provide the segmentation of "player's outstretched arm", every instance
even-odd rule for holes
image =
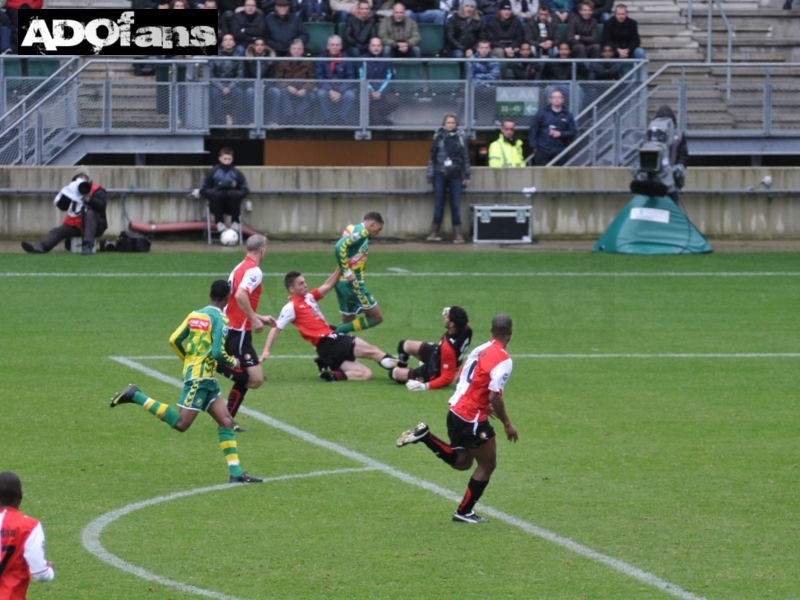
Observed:
[[[518,441],[518,436],[517,431],[510,421],[505,409],[504,402],[502,395],[491,390],[489,398],[492,414],[503,423],[507,439],[512,442]]]
[[[335,287],[338,282],[341,275],[341,270],[338,266],[336,269],[319,288],[320,299],[326,295],[329,291]]]
[[[270,327],[274,327],[278,324],[275,318],[269,315],[258,315],[258,316],[264,324]]]
[[[270,331],[267,337],[265,344],[264,349],[260,357],[260,361],[264,361],[270,356],[271,348],[274,342],[281,330],[277,327],[273,327]]]

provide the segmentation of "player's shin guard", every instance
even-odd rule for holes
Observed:
[[[404,345],[407,340],[401,340],[398,344],[397,350],[399,363],[399,366],[403,367],[407,367],[410,356],[405,350]]]
[[[217,365],[217,372],[236,383],[240,383],[246,385],[249,380],[249,374],[246,369],[236,369],[223,365]]]
[[[154,415],[167,424],[173,429],[180,418],[179,412],[168,405],[157,401],[148,397],[140,392],[136,392],[134,396],[134,402],[143,406],[149,412]],[[143,398],[143,401],[138,401]]]
[[[457,461],[458,456],[451,446],[431,433],[429,432],[426,436],[418,440],[423,443],[439,458],[446,463],[451,466]]]
[[[363,314],[359,314],[356,319],[348,323],[343,323],[336,327],[336,333],[350,333],[354,331],[361,331],[376,326],[375,321],[367,315]]]
[[[232,388],[228,396],[227,405],[228,410],[231,417],[235,417],[239,409],[243,402],[247,390],[246,383],[236,382]]]
[[[458,513],[463,514],[468,514],[473,511],[474,506],[478,502],[489,482],[490,481],[480,481],[470,478],[465,495],[457,510]]]
[[[234,477],[242,476],[243,471],[240,466],[239,461],[237,442],[236,442],[233,429],[229,428],[218,428],[218,437],[220,445],[228,465],[229,474]]]

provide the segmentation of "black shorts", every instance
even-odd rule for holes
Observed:
[[[228,354],[239,359],[242,368],[247,368],[259,364],[259,355],[255,350],[252,343],[252,335],[251,331],[229,330],[225,349]]]
[[[423,343],[420,352],[420,360],[426,364],[410,370],[409,378],[423,382],[428,382],[437,377],[440,371],[439,365],[440,361],[439,352],[439,346],[431,343]]]
[[[339,370],[343,362],[348,361],[355,361],[354,350],[356,338],[347,334],[339,334],[333,333],[321,338],[316,348],[319,359],[318,363],[320,367],[328,367],[332,370]]]
[[[453,412],[449,410],[447,418],[448,433],[451,447],[455,449],[462,449],[477,448],[496,436],[496,434],[488,419],[477,423],[467,422]]]

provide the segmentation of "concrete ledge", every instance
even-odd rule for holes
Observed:
[[[598,238],[632,195],[601,191],[627,189],[632,174],[628,168],[546,168],[502,169],[474,168],[471,190],[507,190],[512,193],[492,195],[467,194],[462,199],[462,219],[466,224],[470,204],[533,204],[534,236],[541,239]],[[796,194],[759,195],[719,193],[727,190],[766,189],[759,184],[765,175],[772,176],[774,190],[800,190],[800,168],[689,168],[686,190],[709,190],[709,194],[684,194],[683,203],[690,218],[705,235],[723,239],[800,239],[800,208]],[[253,212],[244,214],[246,223],[276,239],[336,239],[346,224],[359,221],[370,209],[380,211],[386,220],[385,237],[418,238],[428,231],[433,213],[433,194],[316,195],[302,194],[252,196]],[[123,206],[128,219],[149,223],[168,223],[204,220],[204,203],[187,196],[185,191],[198,187],[205,168],[165,167],[92,167],[93,180],[109,189],[134,188],[177,191],[158,194],[112,194],[109,203],[110,236],[114,236],[128,225],[123,216]],[[354,168],[243,167],[252,190],[430,190],[422,167]],[[39,238],[62,221],[64,215],[52,205],[53,194],[5,194],[0,197],[0,239]],[[0,188],[18,190],[58,190],[69,181],[75,167],[0,167]],[[520,190],[532,185],[544,192],[525,199]],[[558,190],[586,190],[587,194],[566,194]],[[449,232],[449,211],[445,216],[445,232]]]

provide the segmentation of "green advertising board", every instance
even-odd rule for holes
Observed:
[[[496,116],[501,117],[533,117],[538,110],[539,106],[539,87],[496,87]]]

